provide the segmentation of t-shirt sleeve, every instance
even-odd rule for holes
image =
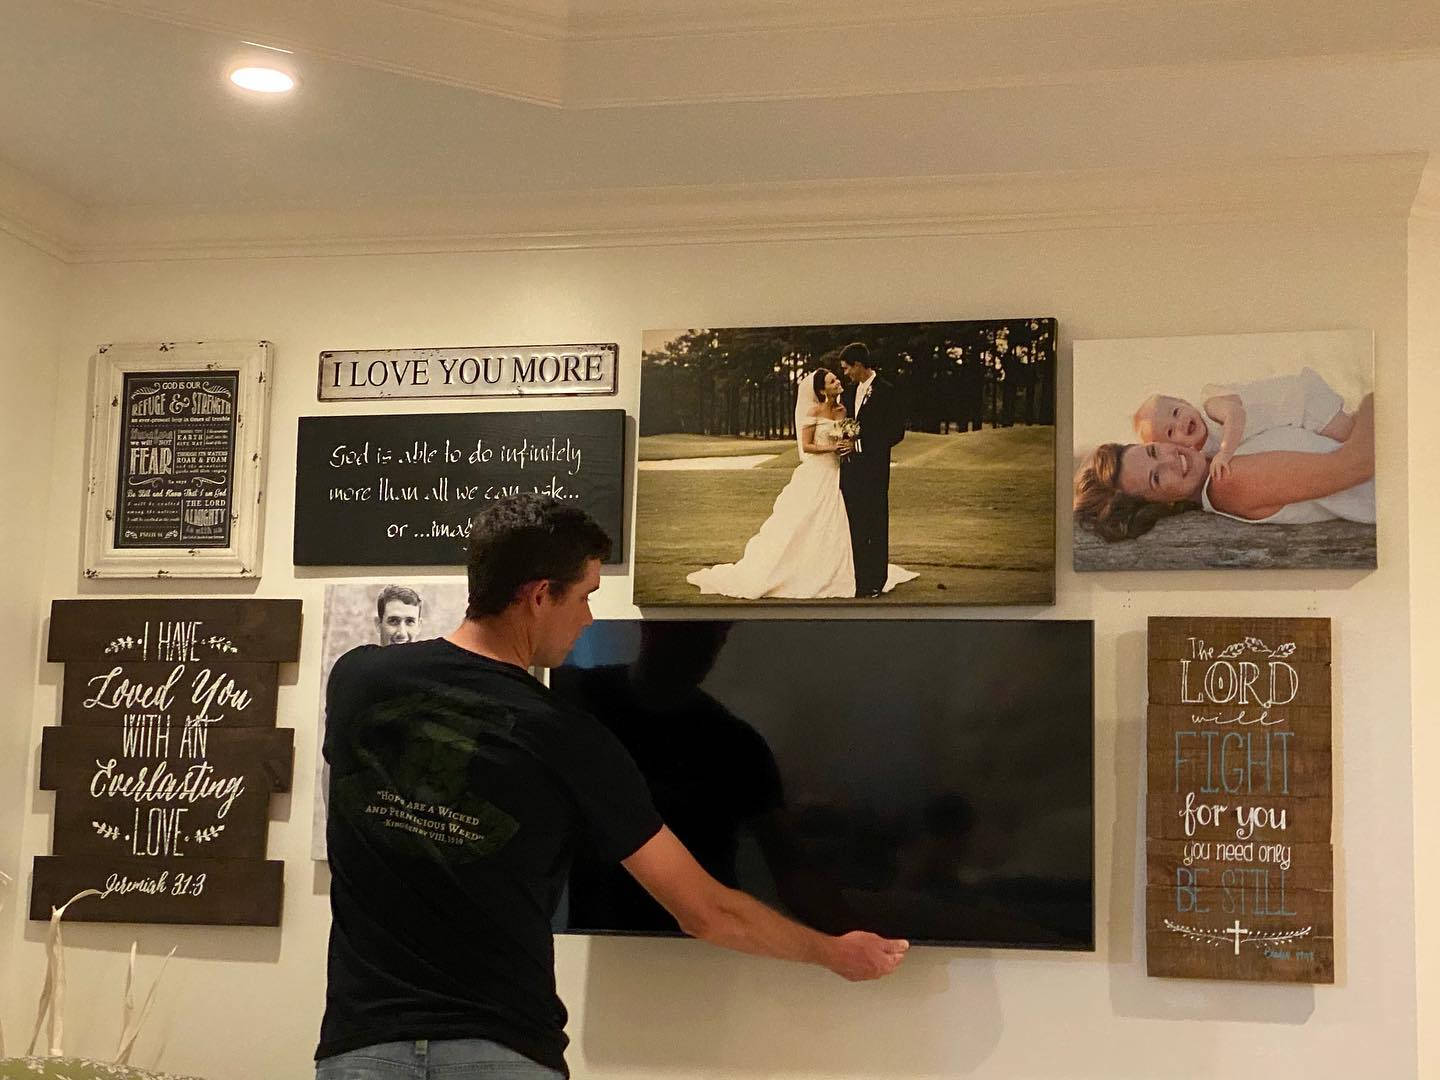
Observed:
[[[583,819],[592,853],[601,860],[618,862],[631,855],[656,834],[663,824],[646,782],[637,765],[615,735],[589,715],[578,710],[568,710],[560,722],[562,737],[552,739],[552,749],[547,757],[574,800]]]
[[[333,755],[338,751],[340,739],[346,734],[343,729],[346,720],[354,709],[359,689],[363,684],[363,677],[369,666],[368,656],[379,649],[373,645],[365,645],[350,650],[340,656],[332,666],[325,688],[325,725],[322,755],[327,762],[333,761]]]

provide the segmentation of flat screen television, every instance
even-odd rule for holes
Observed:
[[[739,621],[597,621],[580,636],[565,663],[547,673],[551,688],[602,720],[625,744],[645,775],[660,814],[712,875],[825,932],[865,929],[922,943],[991,947],[1088,950],[1094,948],[1093,624],[1087,621],[948,621],[762,619]],[[554,925],[561,933],[676,934],[678,926],[619,866],[582,856],[576,861]]]

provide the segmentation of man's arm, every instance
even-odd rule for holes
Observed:
[[[885,382],[885,403],[886,435],[887,448],[892,448],[905,439],[905,424],[898,390],[893,383]]]
[[[704,870],[667,826],[662,829],[621,864],[673,916],[686,934],[713,944],[748,953],[820,965],[852,981],[878,978],[897,969],[909,944],[859,930],[836,937],[817,932],[783,916],[744,892],[726,887]]]

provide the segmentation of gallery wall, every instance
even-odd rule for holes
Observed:
[[[286,907],[280,929],[70,925],[67,1050],[108,1053],[117,1034],[124,959],[132,938],[140,940],[142,985],[170,945],[178,946],[135,1060],[222,1080],[305,1077],[323,1002],[328,873],[309,859],[324,573],[290,565],[297,415],[466,408],[465,402],[324,405],[315,402],[317,354],[324,349],[617,340],[622,358],[619,396],[593,405],[637,411],[640,333],[648,327],[961,319],[1046,314],[1060,320],[1060,447],[1070,446],[1070,345],[1075,339],[1367,327],[1376,333],[1380,569],[1373,571],[1077,575],[1070,570],[1068,494],[1059,484],[1058,602],[1054,608],[954,610],[955,616],[1095,619],[1097,951],[1092,955],[916,949],[895,979],[851,986],[824,972],[723,953],[691,941],[563,938],[557,946],[559,989],[570,1007],[571,1066],[581,1078],[1019,1076],[1198,1078],[1261,1070],[1271,1075],[1417,1075],[1410,701],[1412,642],[1407,484],[1407,405],[1411,259],[1405,216],[1321,218],[899,238],[837,239],[361,257],[201,260],[73,266],[60,356],[41,389],[57,398],[50,474],[27,482],[31,498],[54,490],[39,519],[46,541],[33,606],[57,596],[222,593],[302,598],[306,620],[300,661],[281,688],[279,724],[297,729],[294,794],[275,799],[269,857],[286,860]],[[1340,954],[1334,987],[1242,985],[1145,978],[1142,883],[1146,616],[1164,614],[1324,616],[1334,620],[1336,923]],[[265,338],[275,343],[264,574],[259,584],[79,582],[87,362],[97,342]],[[31,654],[17,680],[37,686],[25,731],[22,875],[50,843],[50,795],[34,791],[39,727],[58,713],[55,671]],[[8,1035],[27,1023],[45,967],[40,926],[17,918],[5,924],[17,958],[0,1001]],[[593,605],[598,616],[634,616],[627,575],[608,572]]]
[[[0,596],[4,596],[4,631],[0,639],[0,757],[0,831],[0,870],[15,878],[4,900],[6,926],[16,908],[23,905],[26,886],[19,855],[22,826],[31,801],[26,791],[38,655],[43,654],[41,628],[47,605],[38,571],[50,542],[47,532],[52,493],[48,466],[59,385],[57,369],[64,266],[59,260],[18,239],[0,231],[0,382],[5,409],[0,433],[0,505],[8,508],[0,517]],[[0,971],[10,970],[11,934],[0,935]]]

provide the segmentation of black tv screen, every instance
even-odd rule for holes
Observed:
[[[597,621],[581,635],[564,664],[548,672],[551,687],[610,726],[635,759],[667,824],[714,876],[827,933],[866,929],[919,943],[1088,950],[1094,946],[1092,623],[1077,621],[764,620],[737,621]],[[676,934],[679,926],[620,866],[579,856],[554,923],[561,932]]]

